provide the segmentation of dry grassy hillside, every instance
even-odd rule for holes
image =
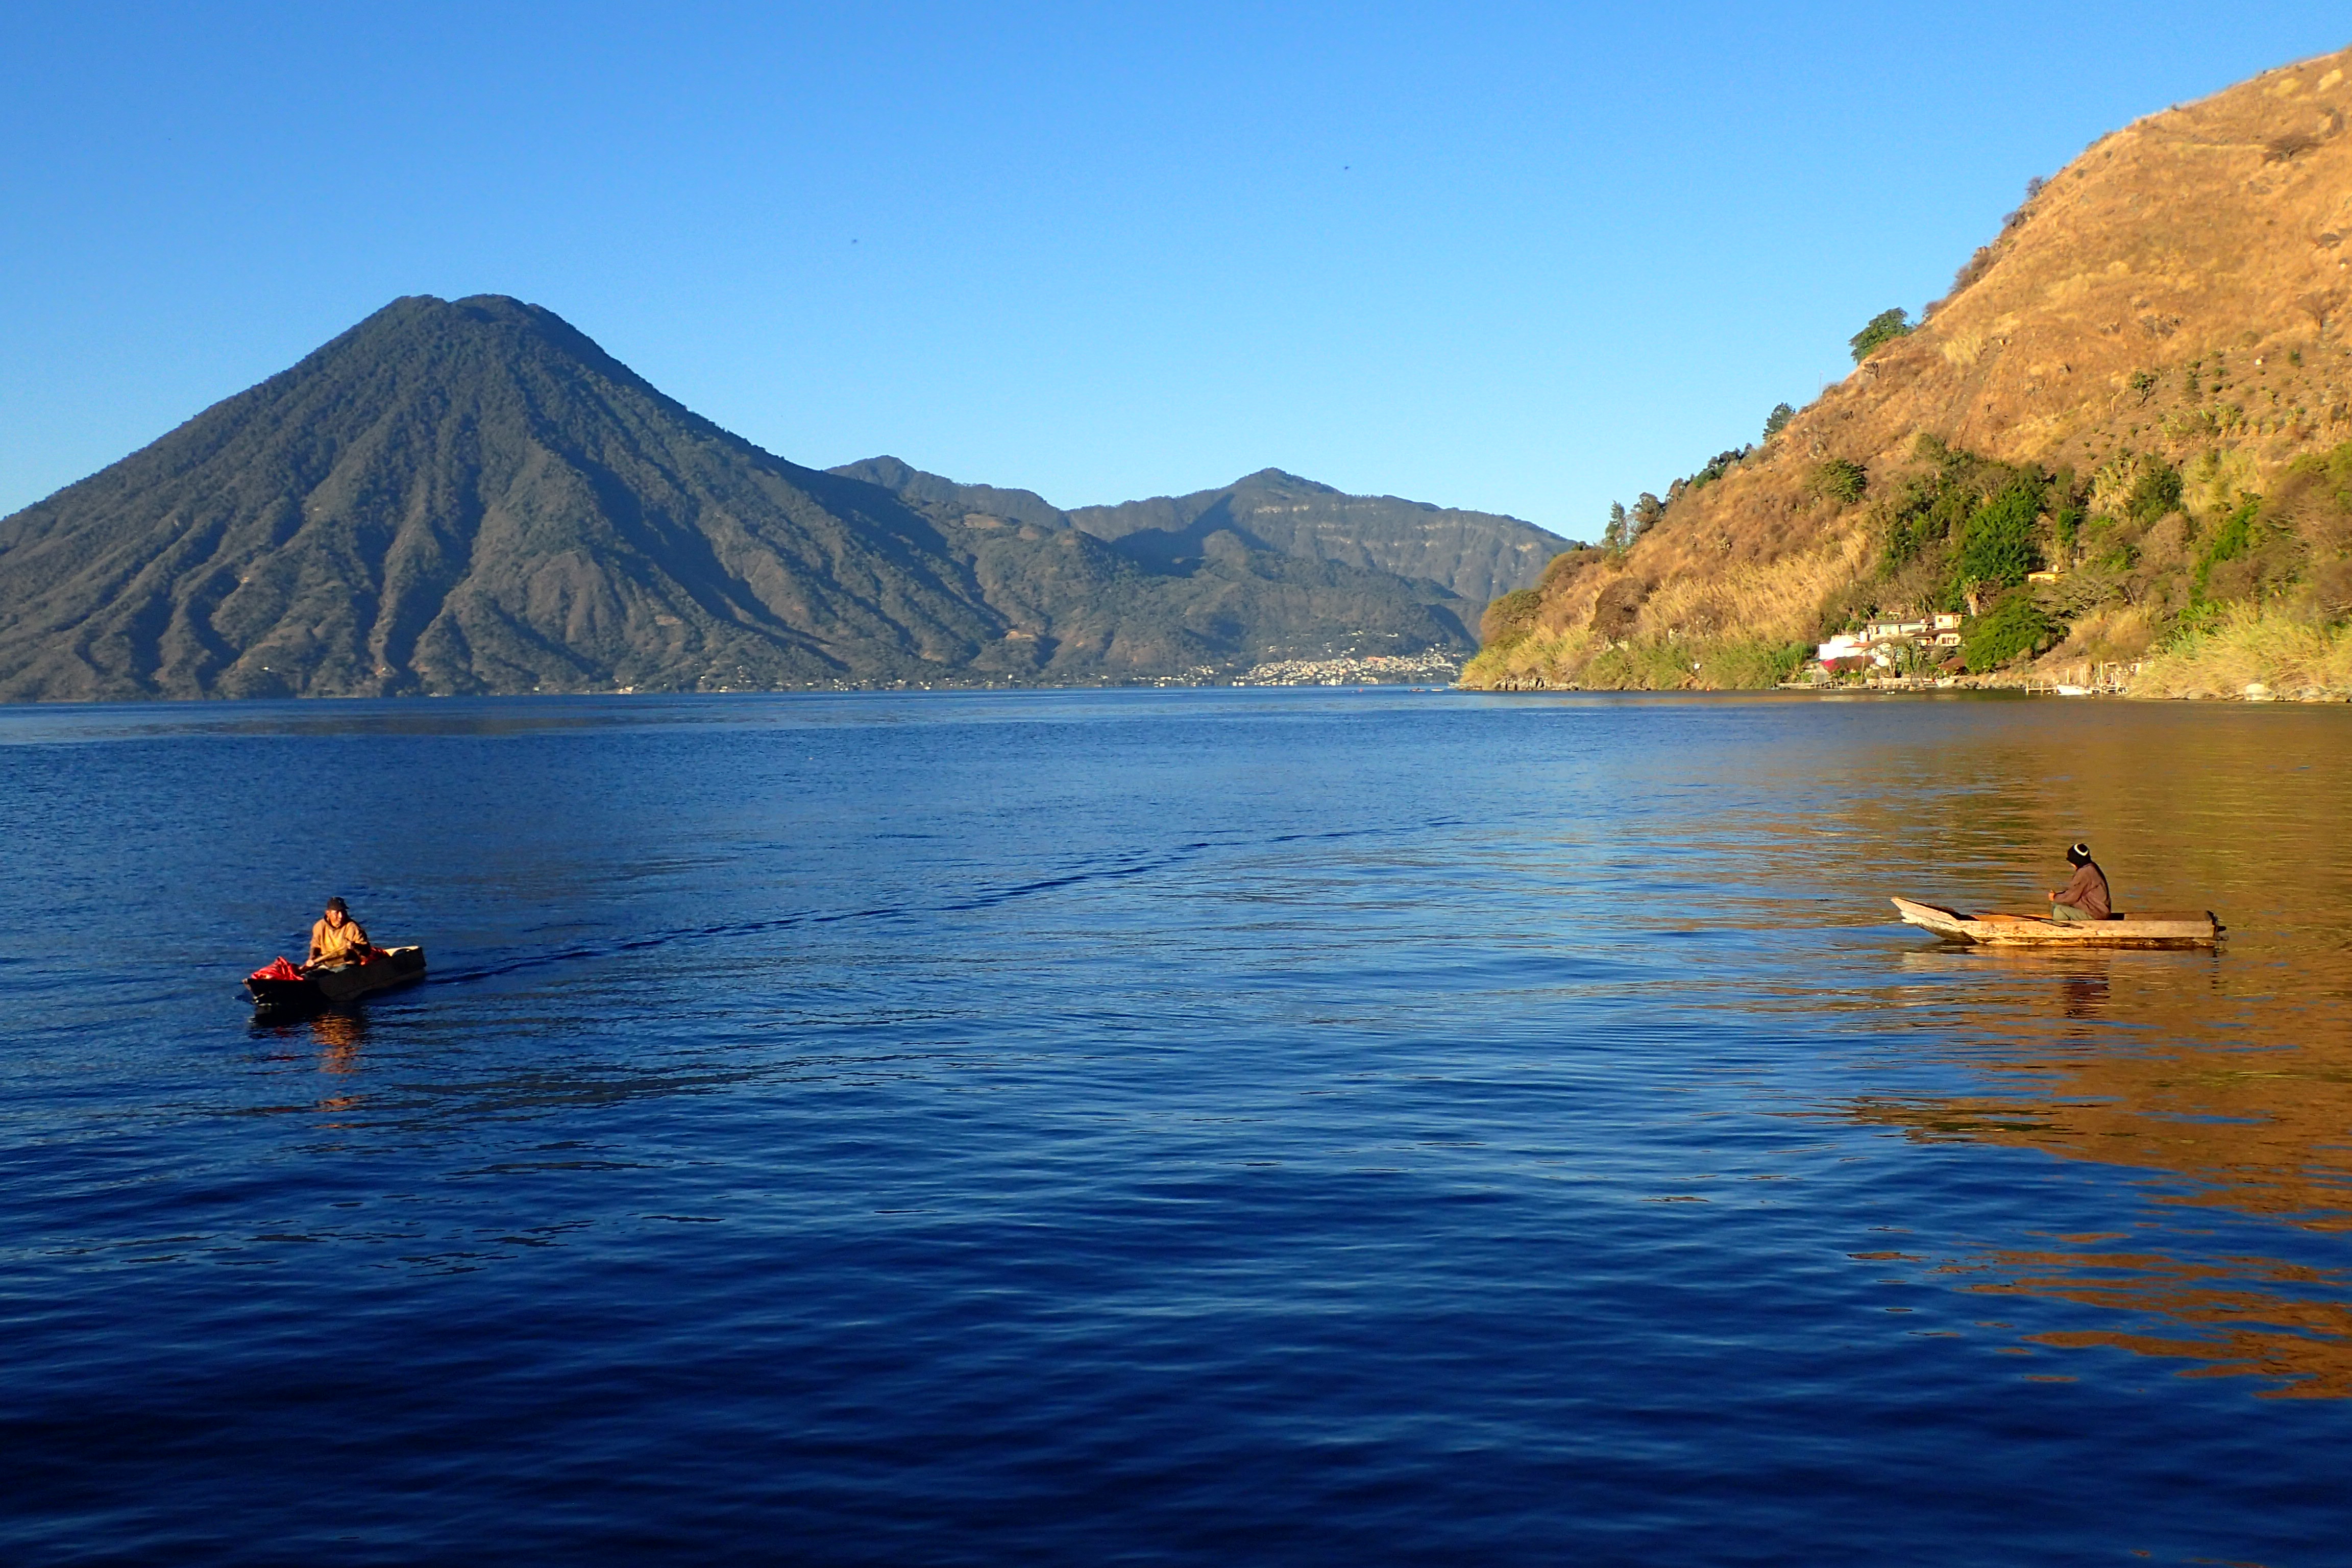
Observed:
[[[1539,589],[1495,601],[1465,685],[1752,686],[1793,668],[1800,647],[1879,614],[1973,608],[1969,667],[2011,670],[2113,659],[2138,662],[2142,689],[2194,689],[2269,677],[2293,687],[2352,689],[2344,620],[2352,606],[2352,50],[2267,73],[2201,102],[2166,110],[2105,137],[2032,195],[1912,332],[1884,344],[1761,446],[1671,488],[1664,511],[1623,548],[1559,556]]]

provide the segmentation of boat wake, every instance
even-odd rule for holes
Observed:
[[[676,945],[730,940],[837,924],[973,912],[1077,887],[1160,874],[1183,867],[1213,851],[1274,847],[1295,843],[1318,843],[1396,835],[1397,826],[1379,826],[1286,834],[1254,838],[1204,838],[1147,852],[1117,857],[1061,875],[982,888],[960,898],[929,904],[899,903],[845,910],[802,911],[759,920],[722,922],[539,949],[499,961],[435,972],[435,987],[481,982],[553,966],[600,960]],[[1460,819],[1446,816],[1412,825],[1407,831],[1419,832],[1460,826]]]

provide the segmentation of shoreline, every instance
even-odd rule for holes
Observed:
[[[1480,694],[1602,693],[1623,692],[1647,695],[1710,694],[1770,690],[1824,696],[1915,696],[1958,692],[2004,692],[2029,697],[2097,698],[2144,702],[2224,702],[2320,706],[2352,703],[2352,690],[2313,686],[2281,691],[2258,681],[2236,691],[2135,691],[2128,683],[2076,683],[2039,677],[1989,675],[1918,679],[1899,677],[1860,680],[1784,681],[1759,688],[1718,688],[1692,685],[1674,688],[1600,687],[1517,679],[1473,686],[1458,684],[1452,689]]]

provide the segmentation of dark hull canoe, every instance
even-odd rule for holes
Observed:
[[[2226,929],[2209,910],[2133,914],[2095,921],[2062,921],[2038,915],[1989,912],[1974,916],[1896,897],[1891,900],[1904,921],[1956,942],[1992,946],[2032,946],[2046,949],[2123,948],[2187,949],[2216,947]]]
[[[264,1008],[280,1011],[308,1011],[346,1003],[422,980],[425,972],[425,956],[421,945],[390,949],[384,955],[367,962],[319,970],[298,981],[250,978],[245,983],[256,1004]]]

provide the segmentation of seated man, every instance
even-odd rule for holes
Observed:
[[[313,925],[306,969],[364,961],[373,948],[364,928],[350,917],[345,900],[339,896],[328,900],[322,918]]]
[[[2063,921],[2091,921],[2110,920],[2112,912],[2110,890],[2103,871],[2092,858],[2086,842],[2076,842],[2067,852],[2067,858],[2076,868],[2066,889],[2052,893],[2052,918]]]

